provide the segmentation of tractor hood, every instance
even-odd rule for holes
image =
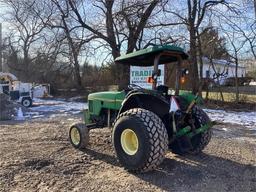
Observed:
[[[110,91],[108,92],[101,92],[93,93],[88,95],[89,107],[89,111],[91,115],[96,115],[98,116],[102,110],[103,109],[119,110],[121,107],[121,105],[125,97],[125,92],[123,91]]]
[[[105,92],[101,92],[93,93],[88,95],[88,100],[97,100],[109,102],[122,102],[124,100],[125,96],[125,92],[123,91],[109,91]]]

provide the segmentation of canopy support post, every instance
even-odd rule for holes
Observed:
[[[180,70],[181,72],[180,68],[181,68],[182,59],[179,55],[178,57],[177,55],[178,59],[176,67],[176,75],[175,90],[175,95],[179,95],[180,83],[180,79],[181,75]]]
[[[154,69],[153,74],[158,74],[158,68],[159,60],[162,54],[158,54],[154,59]],[[156,90],[157,84],[157,77],[156,79],[152,79],[154,80],[152,85],[152,89],[155,90]]]

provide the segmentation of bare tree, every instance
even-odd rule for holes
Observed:
[[[256,61],[256,20],[251,16],[247,14],[247,8],[241,8],[240,7],[239,12],[234,12],[234,14],[230,15],[228,15],[224,13],[219,12],[220,16],[222,19],[219,18],[219,23],[220,23],[222,27],[220,28],[227,30],[232,31],[236,33],[246,41],[245,43],[248,44],[249,50]],[[223,25],[227,24],[226,25],[226,26]]]
[[[170,13],[184,25],[187,27],[189,33],[190,49],[190,61],[192,65],[192,79],[193,84],[192,85],[192,89],[193,93],[194,93],[198,92],[199,88],[199,79],[198,72],[197,55],[198,51],[197,50],[197,34],[206,14],[207,10],[208,10],[214,6],[221,4],[227,5],[227,2],[224,0],[216,0],[212,1],[212,0],[207,1],[199,0],[187,0],[186,3],[187,7],[186,11],[174,10],[172,10],[172,6],[167,10],[165,10],[165,12]]]
[[[228,77],[227,76],[227,71],[229,66],[229,62],[226,63],[222,69],[216,69],[215,63],[214,59],[218,59],[223,58],[228,59],[226,58],[228,54],[228,53],[224,46],[224,38],[220,38],[219,35],[216,30],[211,27],[203,30],[203,32],[199,35],[199,39],[198,39],[200,44],[198,46],[199,52],[200,68],[203,63],[203,57],[204,57],[209,60],[210,67],[212,68],[213,72],[214,72],[212,77],[206,79],[206,100],[208,100],[209,91],[209,87],[212,83],[212,81],[216,82],[215,84],[217,87],[221,97],[221,100],[224,101],[224,97],[221,88],[221,79]],[[201,89],[203,85],[203,81],[202,81],[200,86],[200,90]],[[204,71],[201,68],[200,72]]]
[[[84,6],[83,2],[76,2],[71,0],[67,0],[70,6],[77,18],[77,20],[81,25],[84,28],[92,33],[98,38],[104,42],[110,47],[112,55],[114,59],[120,56],[121,48],[124,43],[127,43],[126,53],[132,52],[136,47],[139,40],[140,42],[141,35],[153,11],[158,4],[159,0],[147,1],[130,1],[98,0],[93,2],[93,7],[99,9],[103,15],[103,19],[105,19],[105,24],[103,25],[97,24],[93,25],[88,23],[85,19],[86,18],[80,10],[79,7]],[[124,87],[128,83],[129,75],[129,71],[127,66],[119,66],[121,75],[120,73],[119,86]]]
[[[255,59],[256,59],[256,23],[254,18],[252,14],[247,14],[254,8],[250,7],[248,9],[247,3],[244,4],[236,8],[236,10],[232,12],[232,14],[223,13],[219,12],[221,19],[219,16],[218,21],[219,25],[219,29],[224,33],[227,40],[227,44],[229,55],[232,59],[236,65],[235,70],[235,77],[236,97],[236,102],[239,102],[239,92],[238,73],[239,59],[244,57],[245,52],[250,52]]]
[[[212,79],[216,82],[217,82],[216,84],[221,97],[221,101],[224,102],[224,98],[223,93],[221,87],[221,79],[225,78],[227,77],[227,73],[228,69],[230,63],[228,62],[225,64],[222,70],[218,69],[218,71],[215,66],[214,61],[211,55],[209,58],[209,59],[211,66],[214,72],[213,77]],[[207,86],[206,99],[207,101],[208,99],[209,90]]]
[[[230,33],[226,32],[225,33],[229,42],[231,46],[230,52],[230,56],[234,61],[236,66],[235,69],[235,79],[236,95],[236,99],[235,100],[237,104],[239,101],[239,92],[238,75],[239,57],[239,55],[246,42],[246,40],[239,41],[239,44],[238,42],[238,38],[235,32]]]
[[[31,15],[30,12],[37,7],[36,0],[32,1],[28,1],[8,0],[2,1],[7,5],[8,9],[6,20],[11,23],[12,23],[12,27],[13,31],[8,35],[12,45],[18,45],[19,49],[22,54],[23,60],[22,64],[18,66],[15,64],[10,65],[10,67],[18,71],[22,72],[23,77],[29,78],[30,65],[33,60],[32,55],[32,48],[35,44],[43,39],[43,32],[45,25],[39,20]],[[38,9],[41,13],[43,10],[42,8]],[[44,18],[47,19],[49,18]]]
[[[70,74],[73,74],[76,82],[76,86],[78,89],[82,89],[81,70],[80,71],[81,66],[81,62],[80,57],[81,53],[84,49],[84,45],[96,37],[95,36],[87,33],[85,31],[74,18],[73,12],[70,7],[69,3],[65,0],[61,1],[55,0],[47,0],[43,1],[47,8],[45,10],[43,15],[35,9],[33,14],[42,21],[53,33],[59,35],[56,39],[60,42],[62,42],[62,46],[69,48],[67,54],[69,62],[71,66]],[[50,19],[45,21],[45,17],[50,17]]]
[[[59,12],[60,20],[59,25],[53,24],[52,22],[49,24],[51,28],[60,28],[64,31],[68,44],[70,50],[71,62],[74,66],[76,82],[77,82],[78,88],[82,88],[82,83],[80,73],[79,54],[81,50],[83,45],[88,42],[94,38],[94,36],[90,36],[89,38],[85,39],[83,37],[77,37],[77,33],[74,31],[78,28],[77,26],[72,24],[71,15],[70,11],[71,12],[69,4],[65,1],[61,2],[62,1],[51,0],[57,8]],[[83,36],[84,35],[83,31],[81,32]]]

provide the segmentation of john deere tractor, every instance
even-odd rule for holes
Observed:
[[[181,77],[185,75],[187,71],[181,68],[181,63],[189,57],[180,47],[168,45],[163,46],[156,46],[138,51],[118,57],[115,61],[117,65],[154,66],[153,74],[148,78],[148,82],[152,82],[152,90],[144,89],[136,85],[129,85],[126,90],[111,92],[103,92],[93,93],[88,96],[88,109],[84,113],[85,123],[81,123],[72,125],[69,132],[69,138],[72,145],[76,148],[81,149],[87,147],[89,140],[89,131],[96,128],[113,127],[112,132],[112,140],[117,157],[121,165],[126,169],[133,172],[145,172],[155,169],[163,161],[165,154],[169,151],[180,155],[189,154],[197,154],[201,152],[209,142],[211,138],[211,130],[212,124],[208,116],[198,105],[200,99],[197,95],[193,95],[189,93],[180,93],[179,89]],[[161,72],[158,68],[158,64],[165,64],[176,65],[176,73],[175,94],[170,94],[169,88],[164,85],[158,85],[157,79]]]

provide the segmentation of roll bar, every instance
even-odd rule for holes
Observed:
[[[154,69],[153,74],[157,74],[158,72],[158,68],[160,57],[164,55],[173,56],[175,56],[177,59],[176,73],[175,86],[175,95],[178,95],[179,94],[180,82],[179,82],[181,75],[181,65],[183,61],[182,57],[178,54],[172,53],[167,53],[163,52],[155,56],[154,61]],[[155,90],[156,90],[157,84],[157,78],[153,80],[152,89]]]

